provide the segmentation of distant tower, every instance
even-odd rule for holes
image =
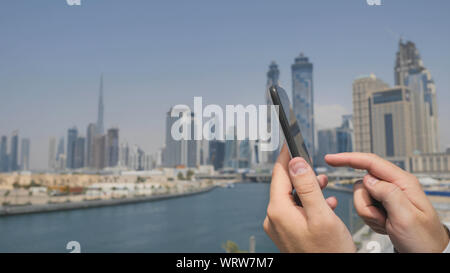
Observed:
[[[11,143],[10,160],[10,170],[13,171],[18,171],[19,169],[19,153],[18,155],[19,147],[19,141],[18,130],[14,131],[11,139]]]
[[[273,85],[279,85],[279,83],[280,71],[276,62],[274,61],[273,60],[269,66],[269,69],[267,73],[267,78],[266,89],[267,89]],[[276,151],[258,151],[258,154],[260,154],[261,160],[257,159],[262,163],[271,163],[275,162],[276,158],[278,155],[278,150]],[[267,114],[267,129],[269,133],[271,130],[271,114],[270,109],[268,109]],[[266,105],[272,105],[271,100],[266,91],[265,95]]]
[[[304,138],[306,146],[312,158],[315,154],[314,127],[314,114],[313,71],[313,65],[302,52],[295,60],[291,67],[292,71],[292,89],[293,111],[299,123],[301,132]]]
[[[86,139],[86,166],[92,168],[94,168],[94,144],[96,132],[96,126],[94,123],[90,123],[87,128]]]
[[[273,60],[269,66],[269,70],[267,73],[267,87],[269,87],[272,85],[278,85],[279,83],[279,81],[280,71],[279,71],[277,63],[274,61]]]
[[[405,43],[400,39],[398,51],[396,55],[395,78],[396,85],[403,85],[408,87],[412,93],[413,107],[414,121],[415,149],[414,153],[435,153],[439,151],[439,140],[438,123],[437,108],[436,87],[430,72],[425,67],[421,58],[418,50],[413,42],[409,41]]]
[[[405,85],[407,78],[411,71],[417,71],[419,72],[425,69],[422,60],[418,51],[414,43],[410,41],[403,43],[403,39],[399,39],[399,47],[398,51],[396,55],[396,59],[394,71],[395,71],[395,85]]]
[[[48,168],[49,170],[53,170],[56,169],[57,155],[57,149],[56,138],[54,137],[50,137],[49,140],[48,160]]]
[[[117,128],[110,128],[112,129],[108,129],[106,137],[106,165],[110,167],[114,167],[118,165],[119,161],[119,129]]]
[[[21,170],[29,170],[30,168],[29,162],[30,160],[30,139],[26,138],[23,138],[21,141],[20,166]]]
[[[75,127],[68,129],[67,144],[66,167],[70,169],[74,169],[75,167],[75,152],[76,144],[78,136],[78,131],[76,127]]]
[[[96,126],[97,134],[104,134],[104,113],[103,94],[103,74],[101,75],[100,84],[99,96],[98,113],[98,117]]]
[[[7,138],[6,136],[2,136],[1,138],[0,149],[0,172],[7,172],[9,168],[8,156],[7,151]]]

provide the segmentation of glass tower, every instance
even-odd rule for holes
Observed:
[[[305,141],[306,146],[312,158],[315,154],[314,125],[314,114],[313,71],[313,64],[301,53],[295,60],[291,67],[292,73],[292,96],[294,113],[299,123],[301,132]]]

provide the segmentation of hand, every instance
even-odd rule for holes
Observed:
[[[340,153],[342,154],[327,155],[325,159],[327,163],[333,166],[348,166],[369,171],[361,183],[356,183],[354,187],[354,204],[358,214],[374,231],[383,234],[388,234],[395,248],[400,252],[442,252],[449,243],[449,237],[436,212],[422,189],[418,180],[415,176],[405,171],[393,164],[373,154],[357,153]],[[372,198],[382,203],[385,210],[375,207]]]
[[[325,200],[320,188],[326,186],[327,180],[325,176],[316,177],[310,166],[301,158],[295,158],[290,161],[290,155],[285,144],[273,169],[270,193],[270,199],[265,220],[263,225],[266,232],[282,252],[355,252],[355,247],[351,235],[345,225],[333,211],[337,204],[336,198],[332,197]],[[297,206],[292,195],[293,184],[304,207]]]

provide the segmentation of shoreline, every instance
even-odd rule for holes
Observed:
[[[163,200],[190,196],[209,192],[218,186],[211,186],[206,188],[189,192],[172,194],[166,194],[142,197],[134,197],[118,199],[95,200],[76,202],[59,203],[36,205],[7,206],[0,206],[0,217],[4,217],[18,215],[32,214],[63,211],[82,209],[97,208],[101,207],[123,205]]]

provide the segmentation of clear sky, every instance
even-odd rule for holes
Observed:
[[[368,6],[365,0],[302,0],[289,1],[241,0],[170,1],[126,0],[81,0],[81,6],[68,6],[65,0],[40,1],[6,0],[0,4],[0,135],[10,135],[14,129],[19,129],[20,137],[31,137],[31,168],[38,169],[47,167],[48,138],[66,136],[68,127],[77,126],[84,136],[88,122],[96,122],[98,93],[100,73],[104,73],[105,127],[119,126],[121,139],[140,146],[147,152],[154,152],[164,144],[165,115],[172,104],[193,104],[193,96],[202,96],[206,104],[263,104],[267,67],[273,59],[280,65],[282,83],[290,93],[291,85],[290,66],[299,52],[304,52],[314,64],[314,79],[317,128],[339,125],[341,115],[352,111],[352,81],[359,75],[373,73],[392,85],[394,80],[393,68],[400,35],[416,43],[425,65],[431,72],[437,86],[442,147],[450,146],[450,18],[450,0],[383,0],[380,7]]]

